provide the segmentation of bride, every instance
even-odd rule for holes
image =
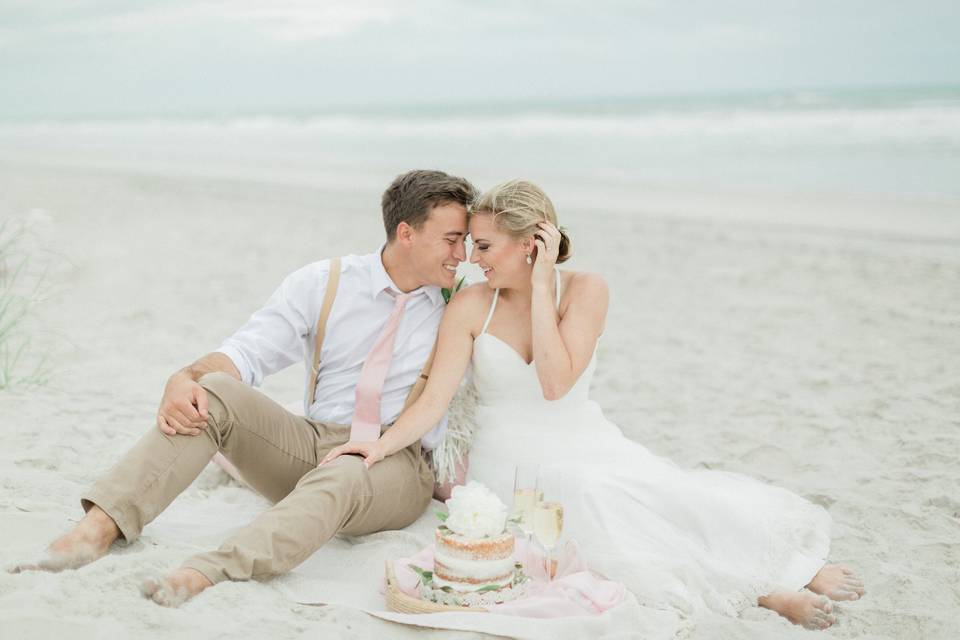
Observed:
[[[376,442],[350,442],[329,452],[323,463],[343,454],[362,454],[368,467],[417,440],[440,420],[471,361],[479,400],[476,435],[471,447],[468,478],[484,483],[501,496],[512,495],[513,470],[517,464],[538,464],[545,484],[563,492],[566,530],[577,541],[591,568],[626,585],[647,606],[675,608],[686,614],[706,609],[732,615],[757,603],[808,629],[824,629],[836,622],[830,600],[857,600],[865,593],[861,581],[846,567],[826,564],[831,520],[826,511],[789,492],[734,473],[709,470],[684,470],[625,437],[588,396],[608,304],[608,289],[601,275],[555,269],[570,256],[570,239],[558,226],[553,206],[543,190],[528,181],[513,180],[484,193],[471,214],[470,231],[474,247],[470,260],[481,267],[488,282],[465,288],[453,298],[442,321],[436,359],[424,392]]]

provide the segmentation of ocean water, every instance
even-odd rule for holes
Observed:
[[[941,88],[795,92],[539,102],[492,101],[478,104],[437,104],[246,114],[143,115],[117,120],[16,121],[0,123],[0,161],[107,167],[135,171],[158,171],[356,190],[380,189],[392,175],[413,167],[436,167],[468,176],[484,187],[509,177],[525,176],[565,194],[589,194],[578,201],[616,200],[621,208],[656,193],[701,194],[708,209],[710,193],[779,198],[860,198],[936,207],[936,215],[960,218],[960,87]]]

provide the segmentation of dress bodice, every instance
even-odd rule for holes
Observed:
[[[515,349],[496,336],[486,331],[496,308],[500,289],[494,291],[493,300],[481,333],[475,337],[472,360],[474,382],[481,404],[542,405],[553,408],[559,408],[586,402],[596,363],[596,349],[586,368],[571,389],[559,400],[549,401],[544,398],[534,362],[527,363]],[[556,271],[556,300],[558,309],[561,291],[560,273]]]
[[[589,387],[596,364],[596,353],[595,351],[588,365],[572,388],[560,400],[552,401],[545,400],[536,370],[535,363],[526,363],[520,355],[510,346],[495,336],[485,332],[475,337],[472,362],[474,381],[481,404],[508,404],[537,405],[542,404],[554,407],[567,406],[571,403],[582,403],[588,400]]]

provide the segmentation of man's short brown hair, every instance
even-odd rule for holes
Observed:
[[[460,204],[469,209],[478,194],[474,186],[463,178],[452,176],[440,171],[432,170],[413,170],[396,177],[384,193],[382,199],[382,208],[384,224],[388,242],[394,241],[399,223],[405,222],[416,229],[421,228],[433,207],[454,203]]]

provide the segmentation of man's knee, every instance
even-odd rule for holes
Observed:
[[[226,373],[220,372],[214,372],[203,375],[198,381],[207,393],[208,414],[216,426],[222,427],[230,418],[237,408],[239,396],[249,391],[248,387],[238,380]]]
[[[370,482],[369,471],[366,467],[362,458],[351,455],[344,455],[331,462],[312,470],[303,476],[297,484],[297,488],[307,485],[328,485],[336,488],[336,493],[353,498],[357,498],[370,494]]]
[[[296,495],[305,501],[302,506],[309,509],[316,509],[316,516],[333,527],[332,533],[342,530],[347,524],[366,508],[371,499],[371,489],[368,472],[362,460],[354,456],[343,456],[331,462],[313,469],[301,477],[290,495]]]
[[[198,383],[205,389],[213,393],[224,392],[228,392],[238,386],[244,387],[243,383],[227,373],[218,371],[205,374],[199,378]]]

